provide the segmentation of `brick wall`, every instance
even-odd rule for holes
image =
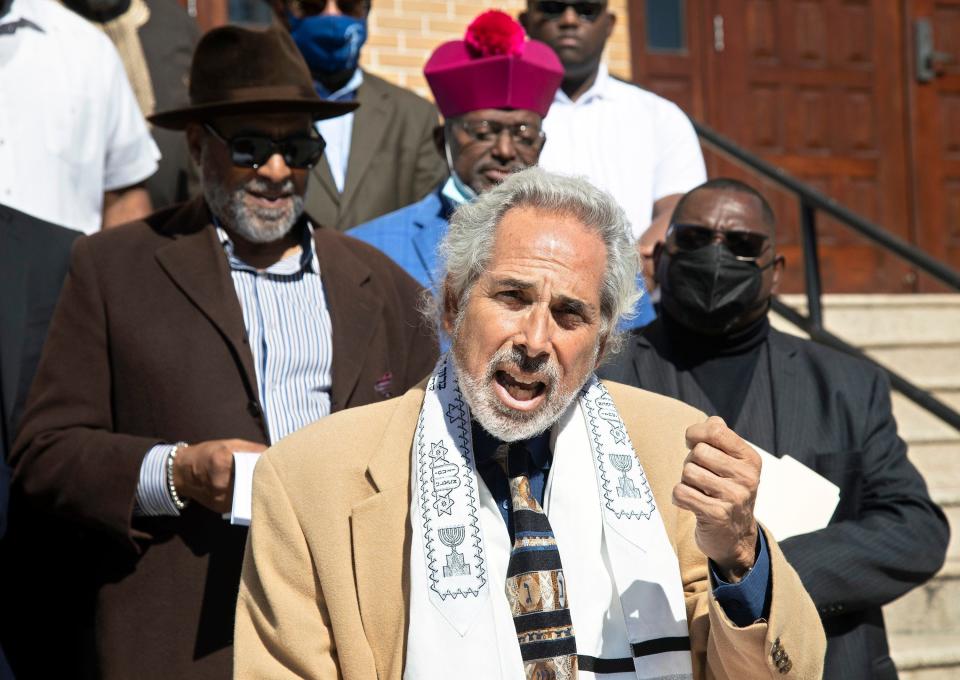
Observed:
[[[394,83],[409,88],[426,97],[430,97],[429,89],[422,75],[422,68],[434,48],[443,42],[462,38],[468,24],[479,12],[493,8],[500,9],[515,16],[526,6],[526,0],[504,0],[491,4],[446,0],[372,0],[372,8],[368,21],[368,38],[362,52],[362,65],[372,72]],[[608,43],[605,58],[612,74],[628,78],[630,74],[626,0],[609,0],[610,9],[619,16],[613,35]]]

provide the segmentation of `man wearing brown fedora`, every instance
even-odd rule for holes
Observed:
[[[310,75],[291,38],[283,29],[251,30],[228,26],[210,31],[199,43],[191,69],[191,107],[153,115],[154,125],[185,131],[191,151],[201,170],[203,196],[118,229],[78,241],[12,457],[13,488],[36,509],[84,532],[82,548],[57,567],[62,572],[89,574],[85,584],[93,593],[93,651],[88,658],[61,660],[72,677],[131,678],[229,678],[232,622],[246,530],[226,520],[245,480],[236,452],[255,453],[304,425],[336,411],[400,394],[429,373],[437,354],[435,341],[415,314],[419,286],[388,259],[370,247],[312,223],[302,212],[308,170],[321,159],[324,145],[312,122],[351,111],[355,105],[325,102],[315,94]],[[41,654],[26,662],[24,676],[54,675],[37,671]],[[39,601],[49,618],[57,604]],[[40,636],[47,650],[58,643]]]

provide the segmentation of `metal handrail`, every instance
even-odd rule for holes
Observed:
[[[892,252],[951,288],[960,291],[960,274],[916,247],[853,212],[836,201],[748,151],[704,124],[692,120],[695,130],[702,140],[734,161],[761,175],[796,195],[800,205],[800,223],[808,314],[804,315],[777,298],[772,299],[771,306],[776,312],[805,331],[815,341],[869,361],[886,372],[893,387],[919,406],[960,431],[960,413],[902,376],[877,362],[860,350],[823,328],[822,288],[817,240],[816,212],[822,211],[877,245]]]

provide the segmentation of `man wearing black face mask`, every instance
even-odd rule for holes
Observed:
[[[306,209],[320,224],[343,231],[420,200],[446,178],[447,166],[436,153],[432,136],[439,119],[436,107],[415,94],[359,68],[360,51],[366,39],[370,0],[269,0],[276,15],[288,28],[310,69],[319,96],[330,101],[356,101],[360,106],[356,112],[318,124],[317,129],[327,143],[324,161],[313,168],[306,198]]]
[[[739,181],[717,178],[687,193],[676,206],[666,240],[655,252],[656,277],[662,289],[659,319],[629,341],[619,356],[598,372],[601,376],[671,396],[725,419],[739,435],[777,456],[788,454],[840,487],[840,502],[827,528],[786,539],[779,543],[818,607],[828,638],[824,677],[828,680],[890,680],[898,677],[887,647],[881,607],[929,579],[942,565],[950,532],[942,512],[931,500],[922,477],[908,460],[890,408],[890,389],[886,376],[872,364],[772,329],[767,318],[771,296],[775,293],[785,259],[776,255],[773,212],[761,194]]]

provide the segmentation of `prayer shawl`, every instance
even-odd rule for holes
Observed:
[[[685,603],[679,568],[650,488],[623,423],[606,389],[592,376],[551,432],[554,457],[543,505],[553,527],[562,561],[580,663],[579,677],[679,680],[692,677]],[[410,612],[405,680],[433,680],[466,673],[475,678],[521,680],[525,677],[512,615],[504,590],[511,547],[507,529],[490,493],[476,471],[468,407],[459,388],[452,363],[444,357],[429,380],[413,441],[410,570]]]

